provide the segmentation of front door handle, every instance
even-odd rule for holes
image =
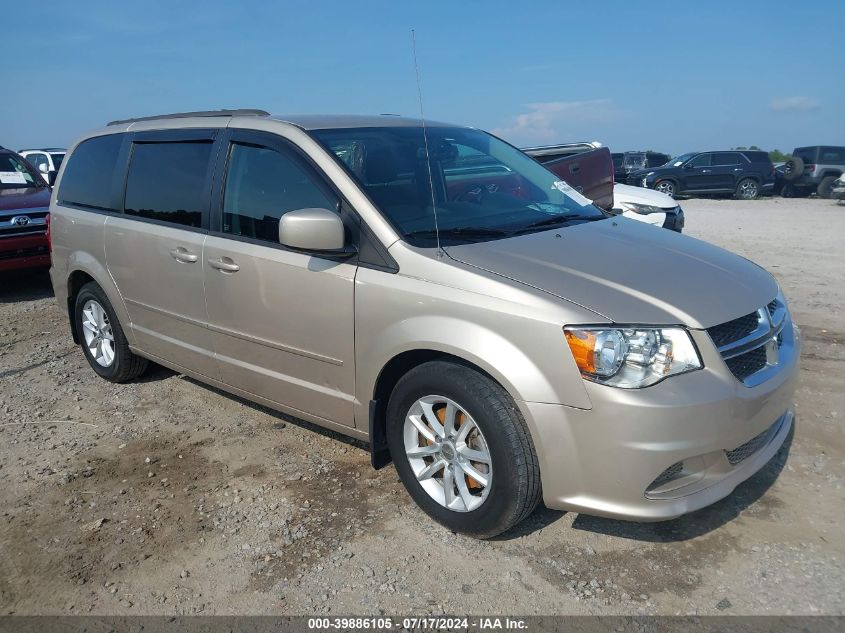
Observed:
[[[702,173],[711,173],[712,170],[704,169],[703,168]]]
[[[182,263],[194,263],[198,260],[198,256],[192,253],[183,247],[180,246],[170,251],[171,256],[179,262]]]
[[[209,259],[208,262],[212,267],[227,273],[233,273],[239,271],[239,266],[230,259],[226,257],[222,257],[218,259]]]

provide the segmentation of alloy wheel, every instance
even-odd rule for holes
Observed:
[[[88,300],[84,305],[82,311],[82,322],[83,334],[87,348],[91,356],[101,367],[110,367],[115,360],[115,351],[114,336],[108,315],[102,305],[94,300]]]
[[[655,186],[655,190],[670,196],[674,197],[675,192],[674,187],[672,183],[668,181],[662,181]]]
[[[745,180],[740,185],[740,197],[744,199],[752,199],[756,198],[758,191],[757,183],[751,180]]]
[[[403,432],[405,450],[411,468],[419,483],[428,495],[444,507],[457,512],[470,512],[481,506],[487,498],[492,482],[492,461],[489,449],[481,430],[473,419],[459,404],[444,396],[428,395],[416,401],[406,415]]]

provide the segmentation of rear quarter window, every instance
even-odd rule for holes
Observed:
[[[820,157],[818,162],[825,164],[845,165],[845,147],[822,147],[820,151]]]
[[[123,140],[122,133],[91,138],[79,144],[67,160],[67,164],[61,181],[57,199],[60,204],[78,205],[95,209],[118,211],[113,194],[113,178]]]

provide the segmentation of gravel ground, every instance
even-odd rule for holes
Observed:
[[[366,446],[203,386],[168,370],[155,367],[137,383],[115,386],[96,377],[70,339],[67,324],[54,303],[46,274],[0,276],[0,535],[0,613],[35,614],[442,614],[789,614],[845,613],[843,467],[845,296],[844,208],[830,201],[769,199],[757,201],[686,200],[687,233],[731,249],[769,268],[781,282],[805,338],[794,437],[771,463],[724,501],[687,517],[661,524],[637,524],[541,509],[515,530],[494,541],[481,542],[455,535],[428,520],[410,501],[392,468],[372,472]]]

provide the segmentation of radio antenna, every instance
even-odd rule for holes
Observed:
[[[419,67],[417,59],[416,47],[415,30],[411,28],[413,59],[417,86],[420,117],[422,123],[425,151],[425,155],[428,172],[434,220],[437,256],[442,257],[443,253],[440,243],[439,228],[437,216],[435,195],[428,139],[426,122],[424,114]]]

